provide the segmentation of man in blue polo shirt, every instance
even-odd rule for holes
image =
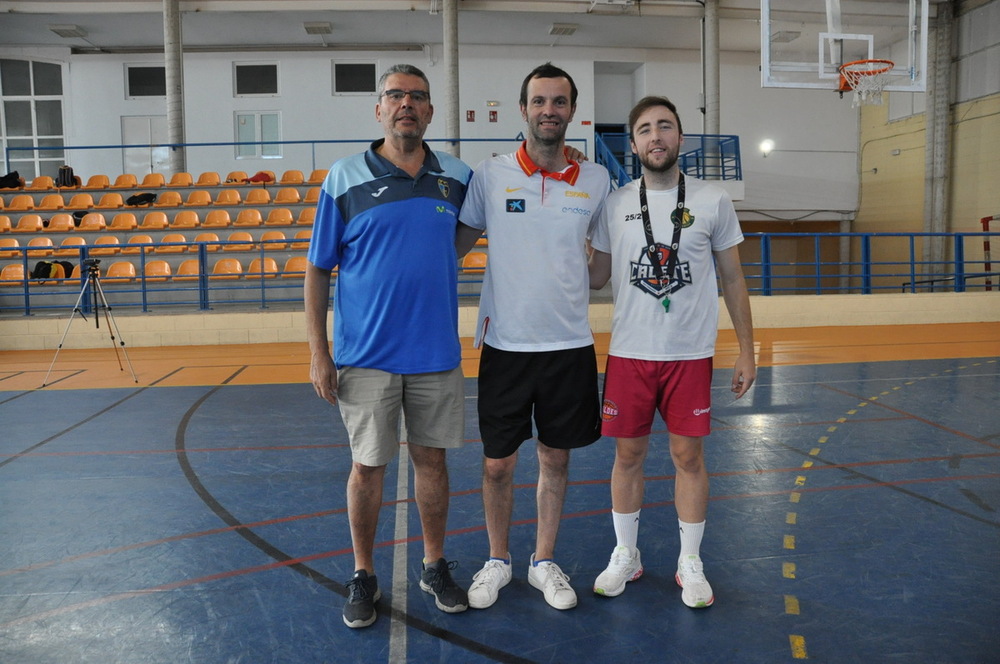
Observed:
[[[419,587],[435,596],[436,607],[448,613],[464,611],[468,605],[467,594],[453,582],[444,553],[449,487],[445,449],[459,447],[464,439],[464,382],[457,322],[457,257],[455,244],[457,218],[472,171],[456,157],[432,151],[422,138],[433,116],[428,80],[421,70],[409,65],[395,65],[380,77],[375,115],[384,128],[384,138],[374,142],[367,151],[335,162],[324,182],[317,209],[305,281],[305,313],[311,356],[310,376],[317,395],[339,408],[350,439],[353,463],[347,487],[348,509],[356,571],[349,584],[343,619],[350,628],[366,627],[376,620],[375,603],[381,595],[374,572],[373,551],[386,465],[398,454],[400,413],[405,419],[409,457],[415,469],[415,497],[423,529],[424,565]],[[338,269],[334,303],[333,356],[326,331],[331,272]]]

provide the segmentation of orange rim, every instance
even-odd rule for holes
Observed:
[[[864,76],[873,76],[885,73],[894,68],[895,64],[893,61],[882,59],[865,59],[849,62],[844,64],[839,67],[840,75],[840,81],[839,90],[843,92],[854,89],[854,82]],[[873,63],[881,66],[872,68]],[[862,66],[869,67],[865,69],[861,69]]]

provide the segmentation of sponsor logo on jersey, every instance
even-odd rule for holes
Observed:
[[[522,187],[506,187],[505,190],[506,193],[512,193],[518,191],[519,191],[524,188]]]
[[[693,410],[693,415],[696,416],[708,415],[711,411],[710,407],[701,409],[697,408]]]
[[[602,406],[601,416],[603,421],[610,421],[616,418],[619,414],[619,408],[614,402],[608,399],[604,399]]]
[[[525,209],[526,199],[506,199],[506,211],[509,213],[524,213]]]
[[[565,197],[580,198],[590,199],[589,193],[582,191],[575,191],[569,190],[565,192]]]
[[[585,217],[589,217],[593,212],[589,209],[577,207],[566,206],[561,209],[562,213],[567,214],[574,214]]]
[[[388,186],[382,186],[376,191],[372,193],[372,197],[377,198],[381,196],[383,192],[389,188]]]
[[[450,189],[450,185],[448,181],[442,178],[438,178],[437,183],[438,187],[443,197],[447,199],[449,195]]]

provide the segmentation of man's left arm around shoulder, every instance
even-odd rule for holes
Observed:
[[[752,385],[756,378],[756,367],[753,328],[749,297],[739,256],[738,246],[734,246],[714,253],[723,293],[723,297],[734,328],[739,346],[739,353],[734,369],[731,388],[738,398],[742,397]]]

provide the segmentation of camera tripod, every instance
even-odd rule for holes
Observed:
[[[92,287],[95,324],[96,329],[100,329],[100,313],[103,309],[111,341],[121,371],[125,371],[122,361],[122,355],[129,368],[134,382],[138,384],[138,379],[130,361],[116,322],[112,314],[100,280],[99,267],[100,259],[87,259],[83,261],[87,269],[87,277],[82,287],[71,315],[42,384],[46,388],[50,375],[76,315],[86,321],[85,317],[81,308],[81,304],[88,291],[88,287]],[[116,341],[116,333],[121,349],[120,355]]]

